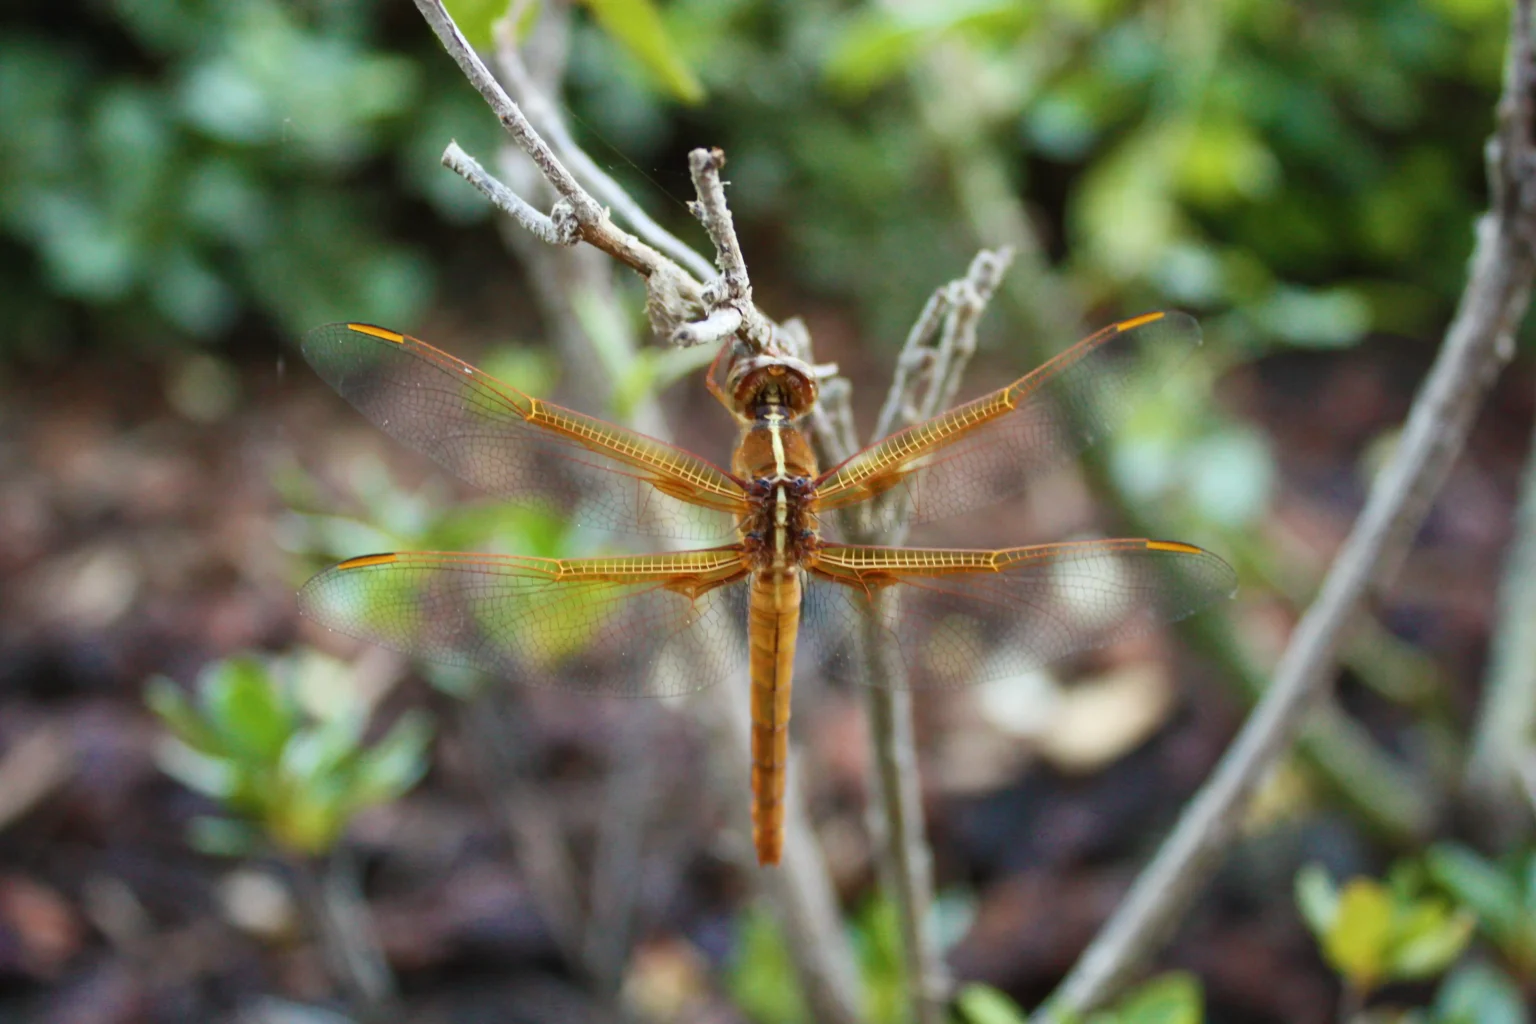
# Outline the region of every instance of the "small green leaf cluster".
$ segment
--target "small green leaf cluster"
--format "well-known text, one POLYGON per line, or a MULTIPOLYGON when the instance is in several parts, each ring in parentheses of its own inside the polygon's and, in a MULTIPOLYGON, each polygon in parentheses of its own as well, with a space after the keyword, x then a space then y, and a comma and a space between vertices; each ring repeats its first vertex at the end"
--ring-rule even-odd
POLYGON ((1536 935, 1536 887, 1532 883, 1536 854, 1524 853, 1496 866, 1461 846, 1441 844, 1430 849, 1421 860, 1403 860, 1390 871, 1385 882, 1362 877, 1337 886, 1319 866, 1309 866, 1297 874, 1296 895, 1303 917, 1318 940, 1325 959, 1341 977, 1358 1006, 1381 986, 1392 982, 1425 980, 1445 975, 1430 1007, 1403 1012, 1402 1021, 1432 1024, 1528 1024, 1530 1018, 1518 983, 1498 967, 1464 955, 1476 929, 1521 979, 1531 980, 1533 940, 1536 935))
MULTIPOLYGON (((1204 1001, 1200 984, 1194 976, 1181 972, 1171 972, 1151 979, 1126 995, 1112 1007, 1080 1019, 1085 1024, 1200 1024, 1204 1019, 1204 1001)), ((962 1024, 1027 1024, 1028 1015, 1009 998, 995 989, 979 984, 963 986, 957 997, 956 1009, 962 1024)), ((1067 1024, 1080 1018, 1057 1017, 1057 1024, 1067 1024)))
POLYGON ((1473 914, 1455 907, 1438 893, 1424 891, 1422 874, 1408 870, 1395 871, 1386 883, 1367 877, 1356 877, 1338 887, 1319 865, 1309 865, 1297 874, 1296 897, 1306 923, 1318 939, 1325 960, 1362 997, 1389 982, 1428 979, 1444 973, 1463 953, 1476 926, 1473 914))
POLYGON ((200 819, 193 824, 193 840, 207 852, 242 855, 268 843, 290 854, 312 856, 330 851, 358 810, 398 798, 425 774, 432 731, 428 718, 420 712, 405 713, 377 742, 365 742, 368 708, 347 684, 345 666, 319 655, 310 654, 274 661, 242 656, 214 663, 200 673, 195 699, 189 699, 173 681, 158 677, 148 684, 147 703, 172 733, 161 749, 161 767, 186 785, 216 800, 230 817, 200 819))
MULTIPOLYGON (((756 1024, 806 1024, 810 1018, 799 990, 796 974, 784 937, 770 914, 758 906, 748 910, 739 921, 735 948, 726 977, 728 988, 737 1006, 756 1024)), ((868 901, 850 925, 864 994, 864 1016, 874 1024, 904 1024, 911 1019, 896 908, 892 902, 879 896, 868 901)), ((1203 994, 1198 980, 1183 972, 1173 972, 1154 978, 1127 994, 1115 1006, 1083 1018, 1060 1018, 1057 1024, 1199 1024, 1203 1019, 1203 994)), ((1003 993, 985 984, 972 983, 961 986, 954 999, 952 1017, 956 1024, 1026 1024, 1030 1015, 1003 993)), ((953 900, 941 898, 935 908, 940 934, 963 930, 944 926, 943 915, 966 918, 968 909, 952 906, 953 900)))
POLYGON ((1430 878, 1453 899, 1476 916, 1479 931, 1496 950, 1515 974, 1528 982, 1536 980, 1536 850, 1528 850, 1512 855, 1500 863, 1487 860, 1463 846, 1444 842, 1433 847, 1426 853, 1425 866, 1430 878))
POLYGON ((385 225, 404 192, 426 199, 443 216, 460 220, 485 214, 486 203, 437 165, 444 138, 454 134, 468 145, 490 144, 498 129, 447 62, 422 60, 432 41, 416 32, 410 54, 379 45, 383 26, 378 1, 307 8, 274 0, 192 4, 167 1, 103 5, 58 28, 0 30, 0 235, 36 256, 33 268, 0 284, 0 314, 15 326, 4 343, 47 354, 68 307, 53 297, 103 312, 104 326, 127 341, 218 335, 248 311, 261 312, 290 330, 343 316, 409 323, 433 295, 433 273, 423 254, 385 225))

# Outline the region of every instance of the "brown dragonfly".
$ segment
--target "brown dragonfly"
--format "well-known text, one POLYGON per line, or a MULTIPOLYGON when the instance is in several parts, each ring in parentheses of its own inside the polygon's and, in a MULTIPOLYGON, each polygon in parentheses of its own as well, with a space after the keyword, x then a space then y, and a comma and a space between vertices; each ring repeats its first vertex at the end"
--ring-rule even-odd
POLYGON ((1155 313, 1109 326, 1006 387, 894 434, 822 472, 798 423, 817 399, 814 375, 796 359, 736 358, 706 380, 740 424, 730 471, 678 447, 524 393, 415 338, 358 322, 325 326, 308 334, 302 352, 318 373, 374 423, 474 485, 506 498, 539 503, 579 524, 709 544, 698 549, 579 558, 433 552, 375 554, 349 559, 313 577, 299 594, 304 613, 335 630, 432 660, 478 668, 501 677, 565 690, 633 697, 672 696, 700 690, 746 668, 751 685, 753 829, 759 863, 776 864, 781 856, 791 681, 801 671, 857 678, 857 644, 879 642, 905 662, 900 680, 858 679, 878 687, 953 688, 1021 672, 1184 616, 1235 591, 1235 574, 1221 558, 1189 544, 1145 539, 1100 540, 987 550, 849 545, 822 537, 822 517, 872 501, 891 518, 920 524, 1019 493, 1031 473, 1071 457, 1120 419, 1129 403, 1129 367, 1142 352, 1172 349, 1177 356, 1199 344, 1199 327, 1182 313, 1155 313))

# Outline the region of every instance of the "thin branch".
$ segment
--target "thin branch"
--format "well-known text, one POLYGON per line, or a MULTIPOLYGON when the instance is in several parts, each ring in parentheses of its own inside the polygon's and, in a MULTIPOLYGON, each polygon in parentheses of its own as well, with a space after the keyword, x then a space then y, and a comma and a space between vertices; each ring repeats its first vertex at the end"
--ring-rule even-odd
POLYGON ((511 842, 518 865, 532 883, 529 889, 540 916, 567 962, 578 972, 589 973, 590 965, 583 959, 583 913, 573 860, 561 829, 557 810, 532 781, 526 752, 535 749, 526 734, 525 717, 508 705, 515 697, 503 688, 489 688, 461 706, 458 717, 462 734, 467 737, 478 783, 488 804, 499 812, 501 824, 511 842))
POLYGON ((727 309, 741 315, 741 336, 757 351, 769 349, 773 336, 773 325, 755 306, 743 255, 724 193, 724 183, 719 175, 725 164, 724 152, 717 149, 694 149, 689 155, 690 171, 698 198, 689 208, 703 225, 716 249, 716 262, 721 274, 706 292, 706 303, 715 311, 727 309))
POLYGON ((656 805, 656 758, 659 708, 646 705, 635 708, 623 723, 607 772, 604 806, 593 862, 589 916, 585 927, 583 957, 605 993, 618 993, 632 944, 642 881, 641 865, 646 827, 656 805))
POLYGON ((1525 469, 1513 543, 1500 590, 1498 623, 1490 644, 1490 654, 1467 767, 1466 790, 1478 807, 1490 833, 1501 845, 1531 831, 1532 821, 1521 768, 1536 747, 1536 628, 1531 627, 1536 621, 1536 437, 1532 438, 1532 448, 1525 469))
POLYGON ((1536 178, 1531 141, 1532 42, 1530 33, 1532 0, 1518 0, 1514 6, 1498 128, 1487 150, 1492 206, 1479 220, 1468 280, 1439 356, 1412 408, 1399 445, 1379 475, 1362 512, 1276 668, 1271 686, 1206 784, 1186 808, 1174 830, 1126 898, 1040 1014, 1042 1021, 1079 1015, 1111 998, 1156 950, 1193 899, 1233 835, 1253 789, 1293 741, 1309 708, 1328 690, 1347 629, 1367 597, 1399 565, 1467 437, 1474 414, 1500 368, 1513 356, 1513 336, 1527 310, 1536 265, 1531 239, 1536 230, 1536 178))
POLYGON ((602 207, 587 193, 562 163, 508 95, 465 38, 440 0, 416 0, 416 5, 447 51, 517 143, 531 158, 559 195, 569 203, 578 221, 585 227, 607 219, 602 207))
POLYGON ((480 163, 460 148, 456 142, 451 142, 445 150, 441 161, 444 166, 458 174, 479 191, 495 206, 512 217, 518 225, 544 243, 557 246, 573 246, 582 239, 571 205, 563 202, 555 204, 550 215, 545 215, 484 169, 480 163))
MULTIPOLYGON (((570 230, 563 223, 567 217, 575 222, 578 237, 647 277, 651 301, 648 308, 664 335, 689 318, 700 302, 701 284, 669 258, 631 234, 615 226, 604 209, 572 175, 487 68, 439 0, 416 0, 417 6, 446 49, 518 145, 529 156, 560 198, 550 218, 562 236, 570 230)), ((460 173, 471 168, 451 147, 445 153, 445 163, 460 173)), ((485 186, 489 176, 481 167, 479 177, 467 180, 490 196, 485 186)), ((537 225, 522 209, 515 216, 537 225)), ((491 198, 500 205, 507 197, 499 193, 491 198)))
POLYGON ((706 259, 651 218, 639 204, 576 143, 554 105, 534 82, 517 48, 514 29, 515 19, 509 15, 495 24, 498 63, 517 100, 560 158, 597 198, 604 202, 642 238, 702 281, 710 279, 714 269, 706 259))
POLYGON ((740 310, 724 305, 716 309, 703 319, 682 325, 674 330, 671 337, 672 343, 680 347, 691 347, 701 345, 719 345, 734 335, 742 328, 743 320, 740 310))
MULTIPOLYGON (((932 858, 926 839, 912 720, 911 694, 905 689, 905 666, 898 651, 879 634, 878 622, 889 610, 879 608, 865 617, 855 656, 863 666, 867 717, 871 743, 873 793, 867 817, 883 886, 896 904, 909 996, 918 1024, 941 1024, 952 983, 935 936, 927 926, 933 897, 932 858)), ((873 436, 877 440, 904 426, 932 416, 951 401, 976 344, 975 328, 1013 256, 1011 249, 983 251, 974 258, 965 276, 935 291, 910 330, 873 436)), ((824 391, 821 403, 826 408, 815 422, 818 440, 829 460, 841 461, 855 450, 847 388, 824 391)), ((861 517, 844 517, 844 530, 856 543, 899 544, 907 526, 881 505, 861 517)), ((879 604, 899 600, 899 595, 883 590, 872 598, 879 604)))
POLYGON ((381 1024, 397 1015, 398 994, 395 978, 385 957, 359 885, 356 866, 344 844, 337 847, 322 864, 298 855, 284 859, 332 976, 342 984, 355 1011, 365 1024, 381 1024))

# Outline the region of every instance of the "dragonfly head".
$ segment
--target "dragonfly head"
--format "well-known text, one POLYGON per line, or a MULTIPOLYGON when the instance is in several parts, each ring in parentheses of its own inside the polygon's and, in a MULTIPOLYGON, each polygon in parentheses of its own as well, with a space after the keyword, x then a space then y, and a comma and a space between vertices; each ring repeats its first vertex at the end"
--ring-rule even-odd
POLYGON ((761 407, 767 405, 781 406, 792 419, 809 410, 816 400, 818 390, 812 368, 802 360, 784 355, 756 355, 738 359, 732 364, 727 377, 727 389, 739 414, 750 417, 761 407))

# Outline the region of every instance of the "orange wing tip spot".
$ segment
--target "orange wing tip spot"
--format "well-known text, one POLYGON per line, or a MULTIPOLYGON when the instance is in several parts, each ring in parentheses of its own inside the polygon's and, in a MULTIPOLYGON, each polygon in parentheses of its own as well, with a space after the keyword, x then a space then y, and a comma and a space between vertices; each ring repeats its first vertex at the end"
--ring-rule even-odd
POLYGON ((396 344, 403 344, 406 336, 376 326, 360 323, 350 323, 346 325, 350 330, 369 335, 396 344))
POLYGON ((1125 332, 1162 319, 1167 315, 1161 311, 1147 314, 1118 323, 1116 327, 1118 331, 1125 332))
POLYGON ((378 554, 358 557, 341 562, 334 568, 343 571, 398 562, 398 555, 391 553, 386 554, 378 554))
POLYGON ((1204 550, 1196 546, 1178 542, 1148 540, 1145 545, 1147 550, 1189 554, 1205 554, 1204 550))

